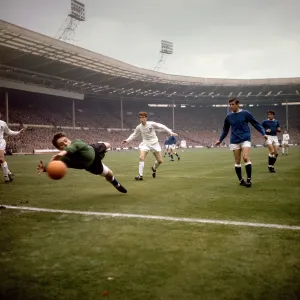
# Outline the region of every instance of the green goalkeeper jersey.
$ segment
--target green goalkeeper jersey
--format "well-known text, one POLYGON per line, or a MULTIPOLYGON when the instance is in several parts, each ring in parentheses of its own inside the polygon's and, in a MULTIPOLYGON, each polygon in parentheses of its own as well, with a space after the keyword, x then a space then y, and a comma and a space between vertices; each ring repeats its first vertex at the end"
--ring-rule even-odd
POLYGON ((95 158, 95 151, 93 147, 87 144, 80 140, 74 140, 69 146, 64 149, 68 153, 60 159, 66 164, 68 168, 81 169, 87 169, 93 162, 95 158))

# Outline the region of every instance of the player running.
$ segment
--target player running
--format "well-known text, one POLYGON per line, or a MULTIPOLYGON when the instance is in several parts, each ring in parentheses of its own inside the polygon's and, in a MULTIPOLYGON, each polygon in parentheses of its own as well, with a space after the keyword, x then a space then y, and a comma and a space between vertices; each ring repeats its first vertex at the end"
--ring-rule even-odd
MULTIPOLYGON (((5 151, 6 145, 6 141, 4 138, 4 134, 13 136, 14 135, 19 135, 24 129, 24 128, 19 131, 14 131, 10 130, 6 122, 1 120, 0 121, 0 164, 3 171, 4 179, 5 183, 7 183, 12 182, 14 178, 13 175, 9 169, 8 166, 7 161, 6 163, 4 153, 5 151)), ((0 119, 1 117, 1 112, 0 114, 0 119)))
POLYGON ((285 154, 287 157, 288 153, 289 143, 290 137, 287 131, 285 129, 282 139, 282 154, 283 156, 285 154))
POLYGON ((169 145, 168 136, 167 138, 164 142, 164 147, 165 151, 164 154, 164 158, 168 153, 169 145))
POLYGON ((139 146, 140 151, 139 166, 139 175, 134 178, 137 180, 143 180, 144 161, 149 151, 152 152, 156 159, 152 168, 152 177, 155 178, 157 169, 162 162, 161 146, 160 145, 156 134, 155 129, 163 129, 171 135, 177 136, 177 134, 172 132, 172 130, 162 124, 150 121, 147 121, 147 112, 139 112, 138 117, 141 123, 137 126, 133 133, 126 139, 122 141, 122 144, 125 144, 136 138, 141 134, 142 138, 142 141, 139 146))
POLYGON ((278 155, 279 147, 279 143, 277 135, 278 134, 276 133, 281 131, 279 123, 275 118, 275 112, 273 111, 268 111, 267 115, 268 119, 263 121, 262 125, 265 130, 268 137, 266 143, 268 147, 269 152, 268 159, 268 166, 269 172, 274 173, 276 172, 274 168, 274 165, 277 159, 278 155))
POLYGON ((187 147, 186 141, 183 139, 182 141, 181 139, 180 146, 181 150, 182 148, 182 152, 184 152, 184 149, 188 148, 187 147))
POLYGON ((170 157, 170 161, 174 161, 174 159, 173 154, 177 156, 178 162, 180 159, 180 157, 176 151, 176 148, 177 140, 175 136, 170 135, 168 138, 168 142, 169 146, 168 149, 168 153, 170 157))
POLYGON ((231 127, 230 148, 233 152, 235 160, 235 171, 239 180, 241 186, 251 187, 252 165, 250 159, 251 137, 250 129, 248 123, 251 123, 253 127, 263 135, 266 140, 268 138, 263 128, 257 120, 253 116, 249 111, 240 109, 239 106, 239 100, 235 98, 228 101, 232 112, 228 114, 225 119, 224 124, 223 131, 219 139, 216 143, 216 145, 220 145, 227 135, 231 127), (247 181, 244 180, 242 176, 241 163, 241 157, 243 158, 245 165, 246 172, 247 176, 247 181))
MULTIPOLYGON (((102 163, 102 159, 104 158, 105 154, 110 148, 110 144, 108 143, 99 142, 94 144, 87 144, 80 140, 76 140, 72 141, 68 139, 66 135, 62 133, 58 133, 54 135, 52 142, 55 147, 61 152, 53 156, 52 160, 61 160, 66 164, 68 168, 80 169, 84 169, 89 172, 95 175, 101 175, 116 188, 119 192, 123 193, 127 193, 127 191, 117 180, 114 176, 112 171, 108 167, 102 163)), ((47 171, 47 165, 44 165, 41 160, 37 168, 39 174, 47 171)))

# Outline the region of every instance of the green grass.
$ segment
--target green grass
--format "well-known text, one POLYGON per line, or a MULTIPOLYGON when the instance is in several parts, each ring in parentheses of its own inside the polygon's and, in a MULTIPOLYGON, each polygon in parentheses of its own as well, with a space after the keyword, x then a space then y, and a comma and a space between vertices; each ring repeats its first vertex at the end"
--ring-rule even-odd
MULTIPOLYGON (((293 299, 300 299, 300 231, 225 225, 181 223, 157 220, 127 219, 39 212, 17 211, 2 209, 0 213, 0 299, 100 299, 102 291, 108 291, 108 299, 293 299)), ((250 222, 270 223, 300 226, 300 148, 291 148, 289 156, 279 158, 276 164, 277 174, 268 174, 266 149, 252 149, 253 177, 253 187, 249 189, 238 185, 233 166, 233 157, 228 149, 210 149, 192 150, 181 153, 183 160, 173 162, 165 161, 158 171, 156 180, 151 177, 150 167, 154 158, 148 155, 143 182, 135 182, 133 178, 137 173, 138 152, 122 153, 109 153, 104 161, 114 172, 119 181, 128 189, 128 194, 120 194, 102 178, 91 175, 84 171, 70 170, 64 180, 52 181, 46 176, 37 176, 36 165, 40 158, 47 160, 48 156, 19 156, 8 157, 9 166, 17 176, 12 184, 0 184, 0 203, 20 206, 27 201, 26 206, 57 209, 144 214, 179 217, 214 219, 250 222)))

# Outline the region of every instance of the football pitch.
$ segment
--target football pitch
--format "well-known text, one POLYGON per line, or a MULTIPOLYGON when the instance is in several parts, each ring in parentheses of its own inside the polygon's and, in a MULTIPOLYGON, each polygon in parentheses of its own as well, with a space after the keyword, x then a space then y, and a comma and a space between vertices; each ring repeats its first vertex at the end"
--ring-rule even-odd
POLYGON ((103 298, 128 300, 177 299, 191 300, 198 299, 300 299, 300 147, 289 148, 289 156, 279 156, 275 166, 277 173, 269 173, 267 167, 267 150, 260 148, 250 150, 253 167, 253 187, 249 188, 239 186, 234 170, 233 154, 227 149, 205 149, 180 151, 181 161, 170 162, 167 158, 157 172, 157 178, 152 178, 150 168, 154 160, 152 155, 148 155, 145 165, 144 181, 134 181, 138 168, 138 152, 109 152, 103 162, 112 169, 116 177, 128 190, 128 194, 121 194, 101 177, 77 170, 68 170, 66 177, 58 181, 52 181, 44 174, 37 176, 36 167, 39 160, 48 160, 51 156, 18 156, 6 157, 10 168, 15 174, 15 181, 10 184, 0 183, 0 204, 9 206, 0 210, 0 299, 45 300, 55 299, 94 300, 103 298), (24 210, 23 206, 38 210, 24 210))

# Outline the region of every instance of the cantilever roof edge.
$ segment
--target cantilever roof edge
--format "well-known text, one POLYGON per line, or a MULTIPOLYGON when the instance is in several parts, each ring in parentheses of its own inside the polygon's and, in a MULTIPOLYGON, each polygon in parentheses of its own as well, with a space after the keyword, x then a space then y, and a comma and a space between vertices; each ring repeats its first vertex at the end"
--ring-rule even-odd
POLYGON ((158 83, 161 80, 175 83, 182 82, 182 84, 212 85, 233 86, 241 85, 248 86, 273 85, 287 85, 300 84, 300 77, 288 78, 251 79, 236 79, 214 78, 206 78, 176 75, 167 74, 142 68, 134 66, 129 64, 94 52, 80 47, 69 44, 53 38, 30 30, 7 22, 3 20, 0 20, 0 29, 4 29, 16 35, 25 36, 39 43, 44 43, 48 45, 52 45, 65 51, 76 53, 82 56, 96 60, 117 68, 130 72, 150 77, 155 78, 158 83))

